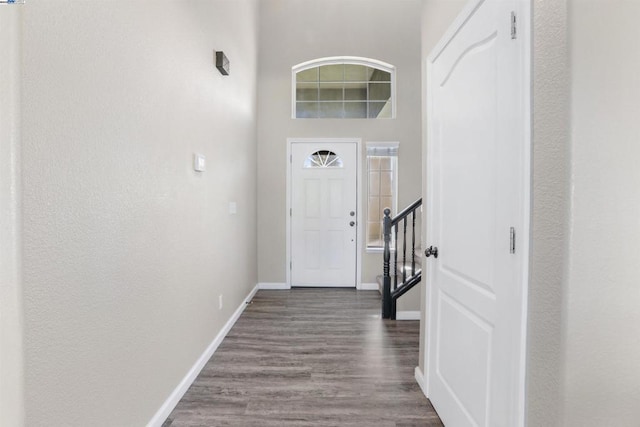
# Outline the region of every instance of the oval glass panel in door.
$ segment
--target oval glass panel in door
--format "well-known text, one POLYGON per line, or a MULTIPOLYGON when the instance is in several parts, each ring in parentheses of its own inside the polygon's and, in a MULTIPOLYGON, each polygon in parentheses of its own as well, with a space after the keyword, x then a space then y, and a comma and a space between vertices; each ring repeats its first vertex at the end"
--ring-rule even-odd
POLYGON ((304 168, 343 168, 343 162, 341 158, 335 153, 331 151, 327 150, 320 150, 310 155, 305 161, 303 165, 304 168))

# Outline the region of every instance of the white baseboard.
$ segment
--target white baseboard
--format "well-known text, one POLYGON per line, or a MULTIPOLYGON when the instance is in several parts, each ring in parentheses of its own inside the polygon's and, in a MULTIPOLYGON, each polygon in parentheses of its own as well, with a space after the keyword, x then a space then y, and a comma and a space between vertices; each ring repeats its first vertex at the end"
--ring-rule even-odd
POLYGON ((285 283, 261 282, 263 283, 258 283, 257 288, 263 290, 288 290, 291 288, 285 283))
POLYGON ((161 427, 165 420, 170 414, 191 385, 195 380, 200 372, 217 349, 227 334, 245 309, 248 302, 250 302, 260 287, 256 285, 237 309, 204 352, 195 363, 183 379, 169 396, 147 425, 147 427, 161 427))
POLYGON ((361 283, 358 287, 357 289, 360 290, 374 290, 378 291, 379 290, 379 286, 378 283, 361 283))
POLYGON ((428 398, 426 390, 425 378, 419 366, 418 365, 415 369, 414 374, 416 380, 420 388, 424 395, 428 398))
POLYGON ((420 320, 420 311, 418 310, 416 311, 397 311, 396 316, 396 320, 420 320))

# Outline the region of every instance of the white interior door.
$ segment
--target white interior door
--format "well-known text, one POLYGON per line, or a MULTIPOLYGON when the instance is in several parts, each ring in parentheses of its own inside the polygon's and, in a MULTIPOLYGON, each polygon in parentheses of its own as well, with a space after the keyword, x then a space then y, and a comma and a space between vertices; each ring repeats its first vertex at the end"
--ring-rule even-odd
POLYGON ((357 144, 346 142, 333 143, 301 142, 293 142, 291 149, 291 286, 311 286, 356 287, 357 213, 357 144))
POLYGON ((478 1, 468 6, 429 58, 427 91, 429 130, 427 158, 428 188, 426 243, 438 247, 438 257, 430 257, 427 266, 427 314, 428 318, 427 355, 427 394, 445 424, 449 426, 523 426, 523 402, 524 306, 526 291, 526 272, 528 224, 528 182, 529 110, 527 106, 529 74, 526 70, 529 39, 522 22, 529 22, 525 2, 493 0, 478 1), (515 33, 512 32, 513 11, 516 20, 515 33))

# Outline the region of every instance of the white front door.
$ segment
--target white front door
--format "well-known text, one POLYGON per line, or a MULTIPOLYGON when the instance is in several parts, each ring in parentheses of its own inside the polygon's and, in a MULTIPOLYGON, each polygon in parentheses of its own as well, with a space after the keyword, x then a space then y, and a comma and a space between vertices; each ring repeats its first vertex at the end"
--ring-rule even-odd
POLYGON ((429 58, 427 91, 429 130, 427 157, 427 245, 438 247, 438 257, 430 256, 427 263, 427 394, 446 426, 501 426, 510 427, 523 425, 524 302, 526 297, 526 264, 528 257, 528 182, 529 110, 527 103, 530 77, 526 69, 529 38, 524 23, 528 23, 528 8, 523 1, 477 0, 468 6, 429 58), (517 24, 512 34, 513 15, 517 24))
POLYGON ((293 142, 291 148, 291 273, 291 286, 311 286, 356 287, 357 210, 357 144, 349 142, 293 142))

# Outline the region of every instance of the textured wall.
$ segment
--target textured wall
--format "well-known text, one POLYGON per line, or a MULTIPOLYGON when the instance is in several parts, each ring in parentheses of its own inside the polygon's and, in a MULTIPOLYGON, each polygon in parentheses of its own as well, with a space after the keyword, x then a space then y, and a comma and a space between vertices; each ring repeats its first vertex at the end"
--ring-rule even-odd
POLYGON ((640 157, 640 29, 640 2, 619 0, 611 1, 570 0, 569 17, 571 56, 572 197, 570 275, 566 309, 565 412, 563 426, 636 426, 640 424, 640 270, 640 169, 637 162, 640 157))
POLYGON ((23 391, 23 346, 21 269, 20 228, 20 88, 21 6, 8 6, 0 6, 0 425, 13 426, 22 426, 24 413, 23 391))
POLYGON ((533 2, 533 139, 531 242, 528 321, 526 397, 527 423, 530 427, 559 426, 561 418, 561 396, 563 349, 563 307, 566 289, 570 191, 569 187, 570 153, 568 50, 566 35, 567 9, 566 0, 553 1, 538 0, 533 2))
MULTIPOLYGON (((259 194, 258 198, 259 214, 259 282, 285 282, 286 276, 286 137, 358 137, 365 141, 399 141, 399 209, 420 197, 421 186, 420 141, 420 2, 416 0, 396 2, 385 0, 362 1, 350 0, 327 0, 319 2, 291 0, 263 0, 261 4, 260 64, 259 81, 259 194), (397 69, 397 118, 389 120, 366 120, 362 119, 336 120, 291 120, 291 67, 302 62, 317 58, 342 55, 374 58, 395 65, 397 69)), ((382 269, 382 254, 368 254, 364 253, 362 282, 373 282, 382 269)), ((411 290, 416 296, 405 296, 399 300, 399 308, 417 310, 417 290, 411 290)), ((365 203, 359 208, 366 212, 365 203)))
POLYGON ((27 425, 118 426, 145 426, 256 283, 256 163, 255 152, 257 41, 257 4, 253 1, 132 1, 60 1, 28 2, 24 7, 23 108, 24 270, 27 413, 27 425), (224 50, 231 61, 231 75, 223 78, 213 65, 213 50, 224 50), (207 172, 195 173, 191 165, 194 151, 207 155, 207 172), (228 202, 237 201, 238 215, 229 216, 228 202), (218 295, 224 295, 224 308, 218 309, 218 295))

